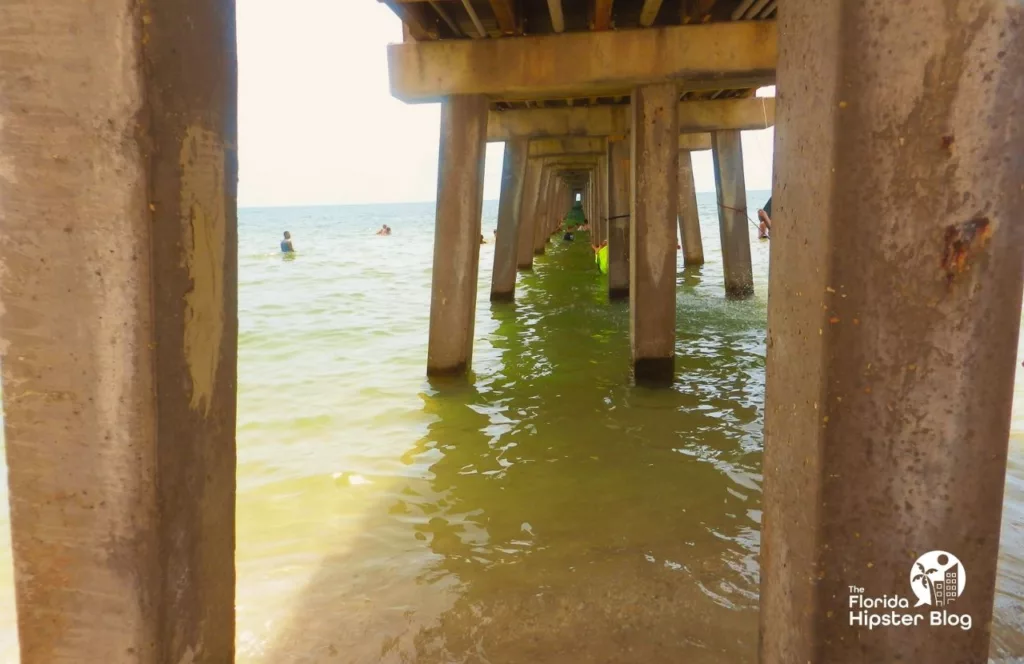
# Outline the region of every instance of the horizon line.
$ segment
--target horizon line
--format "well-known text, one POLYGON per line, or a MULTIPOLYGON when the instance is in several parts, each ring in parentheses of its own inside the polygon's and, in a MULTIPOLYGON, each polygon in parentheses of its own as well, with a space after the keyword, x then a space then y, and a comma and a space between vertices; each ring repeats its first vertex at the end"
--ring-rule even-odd
MULTIPOLYGON (((356 206, 391 205, 411 205, 436 204, 436 199, 431 200, 411 201, 355 202, 309 203, 261 204, 263 205, 241 204, 236 205, 238 209, 256 209, 302 207, 333 207, 356 206)), ((759 192, 770 191, 770 189, 748 189, 747 192, 759 192)), ((484 199, 484 203, 498 203, 498 198, 493 199, 484 199)), ((700 194, 716 193, 714 189, 709 191, 698 191, 695 193, 700 194)))

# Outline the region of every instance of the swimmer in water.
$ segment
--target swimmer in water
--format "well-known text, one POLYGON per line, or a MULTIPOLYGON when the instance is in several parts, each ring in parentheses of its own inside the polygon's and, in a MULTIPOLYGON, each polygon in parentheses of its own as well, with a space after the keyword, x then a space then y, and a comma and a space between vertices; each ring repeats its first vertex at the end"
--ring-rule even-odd
POLYGON ((287 254, 294 253, 295 251, 291 237, 290 232, 286 231, 283 234, 283 239, 280 244, 281 252, 287 254))
POLYGON ((760 222, 758 229, 759 239, 770 239, 771 220, 767 212, 763 209, 759 209, 757 212, 758 218, 760 222))
POLYGON ((481 234, 480 237, 480 245, 487 244, 483 234, 481 234))
POLYGON ((381 230, 377 231, 376 235, 381 236, 387 236, 391 235, 391 229, 387 224, 383 224, 381 230))

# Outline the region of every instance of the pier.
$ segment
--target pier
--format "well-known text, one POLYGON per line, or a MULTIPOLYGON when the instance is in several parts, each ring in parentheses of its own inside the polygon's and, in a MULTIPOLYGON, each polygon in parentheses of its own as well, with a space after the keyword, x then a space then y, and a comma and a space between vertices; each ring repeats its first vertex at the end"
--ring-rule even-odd
MULTIPOLYGON (((675 362, 677 336, 688 317, 677 295, 677 242, 689 267, 703 263, 691 153, 713 151, 725 293, 742 301, 754 290, 740 131, 775 126, 759 604, 760 662, 981 662, 988 656, 1024 269, 1024 7, 1014 0, 865 0, 382 0, 403 22, 403 40, 387 47, 391 92, 406 103, 441 103, 438 181, 426 374, 459 380, 472 371, 486 143, 505 142, 490 300, 512 317, 518 279, 533 266, 578 195, 596 241, 608 240, 607 308, 629 307, 629 353, 620 357, 636 384, 656 390, 688 381, 675 362), (973 627, 862 629, 847 619, 851 585, 869 597, 908 592, 913 561, 932 550, 955 552, 970 578, 953 606, 973 627), (754 96, 774 84, 776 98, 754 96)), ((0 10, 0 241, 4 415, 20 646, 23 662, 231 663, 235 647, 235 448, 238 369, 237 72, 234 0, 8 1, 0 10)))

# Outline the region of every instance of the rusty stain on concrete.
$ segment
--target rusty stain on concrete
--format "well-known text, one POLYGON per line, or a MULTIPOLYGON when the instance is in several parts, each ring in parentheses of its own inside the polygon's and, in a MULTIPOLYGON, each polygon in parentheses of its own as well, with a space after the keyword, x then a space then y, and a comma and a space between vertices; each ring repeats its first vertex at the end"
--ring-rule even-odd
POLYGON ((969 268, 969 258, 972 253, 983 248, 992 233, 992 226, 990 220, 985 217, 976 217, 962 223, 950 225, 946 229, 944 239, 945 249, 942 261, 942 266, 947 276, 947 283, 952 284, 957 276, 969 268))
POLYGON ((225 245, 224 172, 224 150, 217 134, 198 125, 187 128, 181 149, 180 162, 182 171, 180 208, 185 239, 185 262, 193 287, 185 296, 186 303, 184 337, 184 351, 192 384, 190 407, 195 411, 201 407, 208 413, 212 399, 220 356, 220 348, 224 325, 223 289, 225 245))

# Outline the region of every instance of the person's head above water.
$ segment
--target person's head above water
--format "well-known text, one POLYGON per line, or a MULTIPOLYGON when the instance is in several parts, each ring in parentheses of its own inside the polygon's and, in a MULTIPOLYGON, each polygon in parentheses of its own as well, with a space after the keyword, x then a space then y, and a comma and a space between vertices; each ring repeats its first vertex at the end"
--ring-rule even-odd
POLYGON ((286 231, 283 234, 284 239, 291 239, 291 235, 290 232, 286 231))

